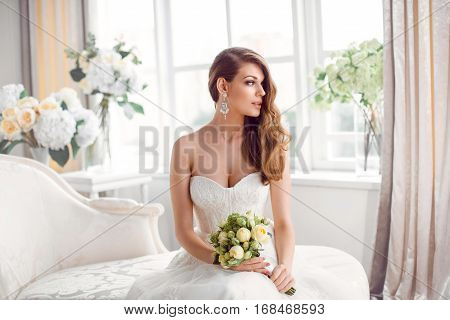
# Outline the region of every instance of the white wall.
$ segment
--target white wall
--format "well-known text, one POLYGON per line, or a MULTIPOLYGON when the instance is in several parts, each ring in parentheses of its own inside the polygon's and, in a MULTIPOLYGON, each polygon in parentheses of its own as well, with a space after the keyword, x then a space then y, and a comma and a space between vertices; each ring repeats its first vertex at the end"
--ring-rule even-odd
MULTIPOLYGON (((0 87, 12 83, 22 83, 21 56, 20 22, 20 16, 15 12, 3 4, 0 4, 0 41, 1 45, 0 56, 0 87)), ((4 3, 18 12, 19 10, 19 0, 3 0, 4 3)), ((13 150, 11 154, 16 155, 23 155, 23 145, 18 145, 13 150)))
MULTIPOLYGON (((296 235, 296 245, 320 245, 338 248, 352 255, 360 261, 369 276, 371 264, 373 243, 375 234, 379 195, 379 183, 360 183, 356 182, 313 179, 294 178, 292 190, 292 218, 296 235), (304 202, 306 206, 300 202, 304 202)), ((169 250, 174 250, 180 247, 174 233, 173 216, 170 197, 168 176, 155 177, 149 189, 148 199, 156 199, 151 202, 158 202, 164 205, 166 212, 160 219, 159 226, 162 240, 169 250)), ((139 188, 119 190, 118 196, 133 198, 139 202, 139 188)), ((272 216, 270 196, 266 206, 265 215, 272 216)))

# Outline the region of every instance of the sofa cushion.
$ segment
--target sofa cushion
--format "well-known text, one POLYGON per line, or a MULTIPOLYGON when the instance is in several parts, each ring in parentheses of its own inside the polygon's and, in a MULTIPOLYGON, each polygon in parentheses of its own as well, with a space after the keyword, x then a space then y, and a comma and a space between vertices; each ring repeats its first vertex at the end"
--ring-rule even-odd
POLYGON ((65 269, 57 272, 46 275, 35 281, 22 290, 16 299, 121 299, 125 299, 128 291, 135 279, 149 271, 164 269, 176 253, 176 251, 172 251, 167 253, 144 256, 132 259, 120 260, 100 263, 65 269))

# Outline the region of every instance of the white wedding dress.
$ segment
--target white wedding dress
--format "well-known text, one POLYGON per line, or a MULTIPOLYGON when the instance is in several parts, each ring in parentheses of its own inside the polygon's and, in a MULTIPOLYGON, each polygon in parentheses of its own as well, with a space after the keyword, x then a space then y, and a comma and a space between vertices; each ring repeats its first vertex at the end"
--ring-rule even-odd
MULTIPOLYGON (((182 247, 164 270, 153 271, 138 278, 128 292, 127 299, 256 299, 369 299, 369 288, 366 274, 361 264, 352 256, 340 250, 328 247, 296 245, 292 272, 296 282, 295 286, 296 292, 292 297, 280 292, 269 277, 257 272, 237 271, 224 269, 218 265, 208 264, 192 256, 182 247)), ((209 178, 201 176, 192 176, 190 182, 190 192, 194 207, 194 212, 198 225, 195 231, 206 243, 208 234, 216 230, 220 222, 232 212, 244 213, 249 210, 261 216, 269 193, 269 185, 262 185, 260 173, 256 172, 246 176, 233 187, 225 188, 209 178)), ((263 253, 274 266, 277 264, 274 243, 272 242, 265 247, 263 253)), ((271 225, 273 233, 273 221, 271 225)))

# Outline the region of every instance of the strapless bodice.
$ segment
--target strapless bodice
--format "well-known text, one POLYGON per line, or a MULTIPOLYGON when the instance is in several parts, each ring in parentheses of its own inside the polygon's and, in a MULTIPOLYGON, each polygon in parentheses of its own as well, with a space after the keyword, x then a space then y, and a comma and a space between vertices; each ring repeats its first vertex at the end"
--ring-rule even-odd
POLYGON ((238 212, 242 214, 249 210, 258 215, 264 215, 263 211, 267 200, 270 185, 264 185, 261 181, 261 172, 255 172, 243 177, 234 187, 225 188, 212 179, 202 176, 192 176, 190 182, 190 191, 192 202, 193 202, 195 223, 204 239, 207 234, 215 231, 222 220, 226 218, 231 212, 238 212))

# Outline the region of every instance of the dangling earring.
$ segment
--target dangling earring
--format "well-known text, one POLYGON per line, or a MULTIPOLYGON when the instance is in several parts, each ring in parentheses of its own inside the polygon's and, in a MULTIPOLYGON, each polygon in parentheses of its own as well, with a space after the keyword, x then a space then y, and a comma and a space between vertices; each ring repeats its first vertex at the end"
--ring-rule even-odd
POLYGON ((229 107, 227 101, 227 94, 225 93, 223 93, 223 100, 221 104, 220 112, 224 115, 224 119, 226 120, 226 114, 228 113, 230 108, 229 107))

